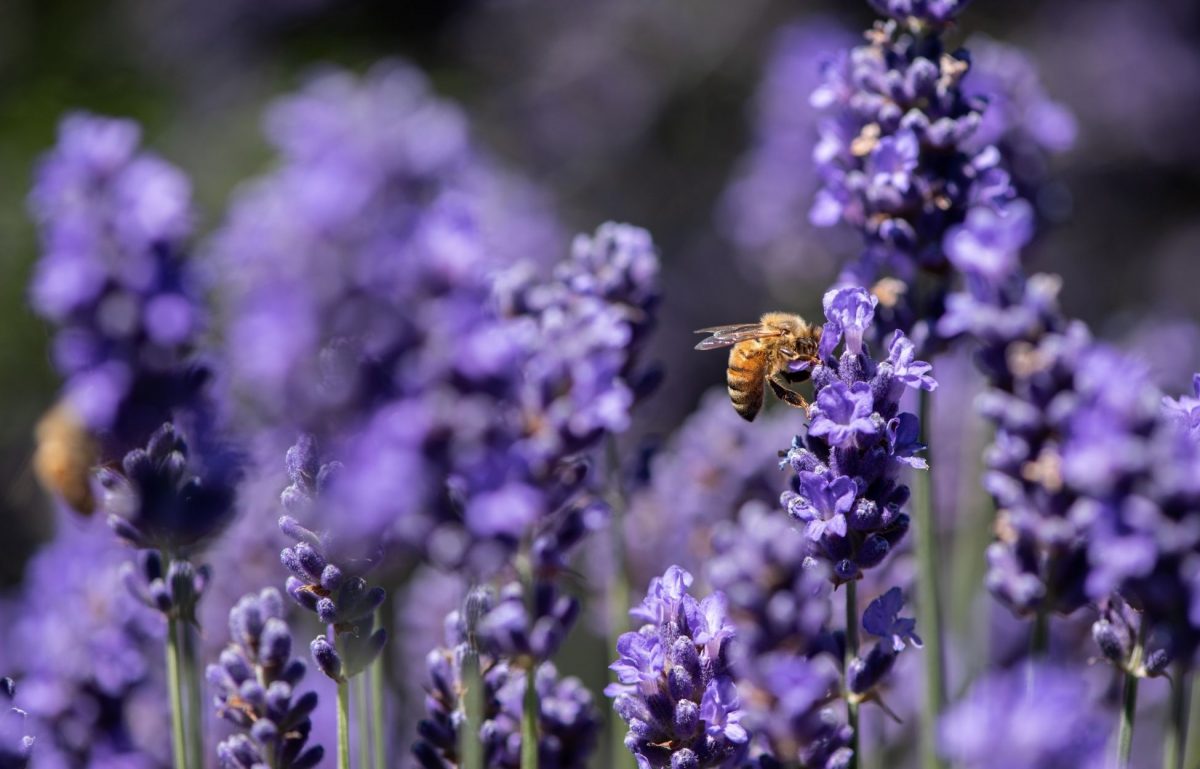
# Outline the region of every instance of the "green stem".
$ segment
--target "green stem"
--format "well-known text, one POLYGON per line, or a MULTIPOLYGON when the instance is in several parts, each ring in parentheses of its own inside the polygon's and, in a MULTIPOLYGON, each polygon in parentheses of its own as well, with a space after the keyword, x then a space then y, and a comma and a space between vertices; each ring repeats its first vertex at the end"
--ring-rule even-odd
POLYGON ((536 686, 536 668, 531 667, 527 673, 521 724, 521 769, 537 769, 539 763, 538 758, 538 723, 539 704, 536 686))
POLYGON ((1117 769, 1128 769, 1130 762, 1134 722, 1136 711, 1137 696, 1139 679, 1135 674, 1126 672, 1124 676, 1124 683, 1122 697, 1122 705, 1119 723, 1117 769))
POLYGON ((370 734, 369 729, 370 721, 367 717, 367 676, 360 675, 352 685, 354 698, 353 711, 353 718, 356 723, 359 765, 363 767, 372 767, 370 734))
POLYGON ((203 712, 202 708, 203 696, 201 680, 199 674, 195 631, 188 623, 180 622, 177 627, 181 639, 182 657, 181 662, 186 690, 187 727, 189 742, 189 757, 193 769, 200 769, 204 768, 203 712))
POLYGON ((1163 769, 1182 769, 1188 734, 1188 703, 1191 685, 1190 671, 1181 663, 1176 665, 1171 687, 1170 699, 1165 729, 1165 743, 1163 769))
POLYGON ((188 769, 182 688, 183 684, 181 670, 177 628, 177 621, 169 617, 166 644, 166 661, 172 725, 172 752, 174 769, 188 769))
POLYGON ((859 649, 859 637, 858 628, 859 620, 857 606, 857 586, 855 580, 845 583, 846 643, 843 671, 846 682, 845 696, 847 701, 848 724, 852 731, 851 744, 852 755, 848 769, 859 769, 861 745, 859 723, 859 705, 854 695, 850 692, 848 679, 851 662, 857 657, 859 649))
MULTIPOLYGON (((384 769, 387 765, 385 751, 383 690, 384 686, 383 655, 381 654, 369 668, 371 724, 373 740, 373 769, 384 769)), ((382 617, 376 616, 381 625, 382 617)))
MULTIPOLYGON (((621 476, 621 469, 615 436, 610 434, 606 442, 606 463, 609 505, 611 509, 610 522, 611 545, 613 554, 614 574, 608 585, 608 629, 607 650, 609 655, 614 654, 619 636, 628 626, 628 614, 631 590, 623 537, 624 533, 625 497, 621 476)), ((634 769, 633 755, 626 749, 624 742, 626 730, 623 722, 610 707, 607 711, 610 755, 608 765, 612 769, 634 769)), ((605 673, 612 682, 616 681, 615 674, 607 670, 608 656, 600 660, 605 666, 605 673)))
POLYGON ((344 678, 337 685, 337 714, 338 746, 337 757, 338 769, 350 769, 350 763, 349 686, 349 680, 344 678))
POLYGON ((1139 678, 1138 673, 1142 663, 1147 623, 1143 616, 1137 642, 1133 650, 1124 676, 1117 744, 1117 769, 1128 769, 1130 762, 1134 724, 1136 712, 1139 678))
POLYGON ((1188 769, 1200 769, 1200 724, 1200 686, 1191 685, 1188 727, 1186 732, 1185 745, 1184 766, 1188 769))
POLYGON ((484 756, 480 729, 484 714, 483 680, 480 665, 476 627, 478 612, 474 595, 476 587, 468 591, 464 605, 463 614, 466 620, 466 649, 462 663, 463 709, 465 722, 459 730, 458 739, 458 750, 463 769, 484 769, 484 756))
MULTIPOLYGON (((931 470, 926 470, 913 473, 912 494, 913 526, 916 531, 916 554, 918 565, 918 622, 925 645, 923 653, 925 677, 925 692, 921 725, 921 766, 925 769, 937 769, 941 766, 936 749, 936 724, 945 704, 944 663, 942 649, 942 613, 937 574, 937 519, 935 514, 931 470)), ((929 444, 930 394, 922 389, 919 396, 920 424, 924 443, 929 444)))

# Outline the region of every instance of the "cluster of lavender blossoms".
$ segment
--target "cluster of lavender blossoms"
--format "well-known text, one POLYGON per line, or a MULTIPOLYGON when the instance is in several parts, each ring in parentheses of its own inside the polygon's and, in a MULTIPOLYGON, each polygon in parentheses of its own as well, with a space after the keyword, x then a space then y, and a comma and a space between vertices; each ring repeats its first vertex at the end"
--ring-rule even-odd
POLYGON ((741 723, 742 705, 730 666, 728 647, 736 631, 727 614, 727 599, 718 592, 698 601, 688 593, 693 575, 673 565, 660 577, 652 579, 644 602, 630 610, 630 616, 645 623, 638 631, 621 634, 617 644, 618 659, 612 666, 619 683, 609 684, 604 693, 613 698, 615 711, 630 727, 624 743, 644 769, 700 769, 704 767, 735 767, 746 753, 750 735, 741 723))
POLYGON ((858 580, 864 570, 877 566, 908 531, 909 517, 903 510, 910 493, 899 477, 901 467, 924 468, 919 420, 914 414, 900 411, 900 399, 906 387, 931 391, 937 387, 929 364, 915 359, 915 345, 899 330, 892 335, 886 359, 876 363, 863 339, 871 330, 877 299, 858 286, 828 291, 824 299, 827 321, 820 341, 820 361, 812 370, 815 398, 809 410, 810 422, 805 435, 796 437, 784 460, 796 473, 781 501, 791 517, 801 524, 813 555, 831 564, 834 583, 858 580), (840 357, 833 356, 836 348, 844 339, 844 349, 840 357))
POLYGON ((218 715, 235 725, 240 731, 217 745, 217 754, 223 769, 252 769, 263 766, 285 769, 310 769, 320 762, 324 754, 322 746, 306 747, 311 727, 310 714, 318 703, 314 691, 297 696, 296 689, 306 673, 305 663, 292 657, 292 637, 284 617, 284 602, 275 588, 265 588, 258 594, 247 594, 230 610, 229 621, 231 641, 217 664, 207 666, 206 677, 215 694, 218 715))
MULTIPOLYGON (((1071 146, 1075 124, 1067 111, 1044 95, 1030 67, 986 69, 974 77, 975 62, 965 51, 947 51, 942 35, 966 2, 912 2, 872 3, 889 20, 875 23, 865 42, 826 65, 823 84, 812 93, 811 105, 827 112, 813 156, 823 183, 809 216, 814 225, 831 226, 842 221, 863 234, 866 244, 860 256, 843 270, 842 281, 870 286, 885 275, 890 279, 876 286, 886 312, 880 335, 890 328, 907 329, 921 350, 931 342, 938 319, 942 316, 953 273, 944 241, 949 230, 967 220, 970 211, 1002 209, 1022 193, 1036 196, 1044 180, 1045 156, 1071 146)), ((1004 57, 1024 65, 1024 57, 1015 50, 990 48, 986 62, 1004 57)))
POLYGON ((453 769, 462 765, 463 726, 472 722, 464 694, 468 679, 464 667, 468 659, 477 661, 481 688, 478 733, 485 768, 492 769, 516 769, 521 766, 521 722, 525 690, 532 674, 537 695, 538 766, 550 769, 584 769, 599 737, 600 721, 588 689, 575 677, 560 678, 552 663, 544 662, 531 669, 516 662, 511 649, 495 643, 493 636, 483 633, 476 635, 475 627, 483 628, 480 618, 496 611, 494 598, 485 590, 476 590, 469 596, 462 610, 454 610, 444 618, 445 646, 430 650, 426 656, 425 715, 417 727, 418 738, 411 751, 422 769, 453 769))

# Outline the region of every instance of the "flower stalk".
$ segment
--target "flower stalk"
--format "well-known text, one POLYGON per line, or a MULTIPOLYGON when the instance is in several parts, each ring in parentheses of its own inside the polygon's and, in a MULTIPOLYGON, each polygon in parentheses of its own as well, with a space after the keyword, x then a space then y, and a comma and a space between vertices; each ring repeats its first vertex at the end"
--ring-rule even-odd
POLYGON ((172 729, 172 756, 174 769, 189 769, 188 759, 187 741, 182 691, 184 687, 177 628, 178 620, 169 617, 166 641, 166 659, 168 691, 170 702, 172 729))
MULTIPOLYGON (((937 541, 937 518, 935 513, 931 468, 912 473, 912 507, 915 518, 919 593, 918 620, 922 628, 926 646, 924 653, 925 689, 921 727, 921 765, 926 769, 936 769, 940 766, 936 746, 936 724, 945 706, 944 663, 942 651, 942 604, 939 592, 937 541)), ((930 392, 926 390, 919 390, 919 417, 922 434, 922 443, 928 445, 930 392)))

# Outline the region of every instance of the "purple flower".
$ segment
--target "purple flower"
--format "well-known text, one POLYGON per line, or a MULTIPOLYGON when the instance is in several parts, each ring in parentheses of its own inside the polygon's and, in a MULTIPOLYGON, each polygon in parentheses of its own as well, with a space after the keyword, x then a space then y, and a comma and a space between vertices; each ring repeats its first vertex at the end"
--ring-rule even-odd
POLYGON ((998 209, 986 206, 975 207, 969 211, 963 224, 950 229, 946 234, 945 251, 953 265, 962 272, 977 275, 994 284, 1002 283, 1018 268, 1020 251, 1032 239, 1034 213, 1028 202, 1018 199, 998 209))
POLYGON ((284 618, 284 604, 278 591, 268 587, 258 594, 247 594, 231 609, 229 618, 231 639, 218 664, 208 665, 206 675, 209 685, 214 689, 218 715, 235 725, 240 731, 218 744, 217 753, 223 766, 250 769, 264 764, 292 769, 309 769, 319 764, 324 752, 321 746, 305 747, 312 726, 309 716, 318 703, 315 691, 296 697, 295 690, 306 673, 304 662, 292 656, 292 637, 284 618))
POLYGON ((918 417, 898 411, 905 384, 932 389, 936 386, 928 365, 916 360, 904 336, 893 336, 891 360, 876 364, 863 340, 873 318, 874 304, 862 288, 850 286, 828 292, 824 298, 829 322, 822 337, 822 358, 811 374, 816 394, 806 435, 796 437, 783 462, 795 471, 790 488, 780 498, 792 516, 805 522, 812 555, 828 561, 833 566, 830 576, 836 583, 860 578, 862 569, 878 566, 908 529, 908 516, 901 511, 908 498, 908 489, 897 480, 899 466, 921 466, 918 417), (845 333, 845 348, 839 359, 834 353, 844 328, 855 329, 855 334, 845 333))
POLYGON ((1020 665, 1008 671, 991 674, 975 684, 964 699, 950 708, 939 722, 940 748, 944 756, 966 769, 997 769, 1014 766, 1044 769, 1067 766, 1094 769, 1103 765, 1110 720, 1097 706, 1082 671, 1035 664, 1031 671, 1020 665))
POLYGON ((725 614, 726 600, 717 593, 698 603, 686 590, 693 580, 689 573, 673 566, 650 589, 641 607, 630 612, 634 618, 649 620, 640 630, 623 634, 618 640, 619 660, 610 666, 618 675, 618 682, 605 688, 605 695, 614 698, 614 710, 630 726, 625 742, 641 766, 661 769, 681 767, 727 767, 744 755, 750 736, 741 723, 743 713, 736 686, 728 669, 728 649, 734 631, 725 614))
POLYGON ((797 481, 799 493, 785 492, 787 511, 793 518, 806 523, 805 535, 813 540, 819 540, 827 531, 834 536, 845 537, 847 532, 846 515, 852 508, 858 490, 852 479, 842 476, 831 480, 822 474, 811 472, 800 472, 797 481))
POLYGON ((872 436, 880 431, 872 418, 873 397, 870 386, 862 381, 851 386, 839 381, 821 390, 810 412, 812 420, 809 429, 809 435, 825 438, 831 445, 841 448, 850 448, 856 446, 859 436, 872 436))
POLYGON ((873 635, 891 640, 893 651, 900 652, 906 647, 906 642, 911 642, 916 648, 921 648, 923 643, 915 631, 915 620, 911 618, 900 618, 899 613, 905 603, 900 587, 894 587, 870 603, 863 614, 862 625, 865 630, 873 635))
POLYGON ((889 354, 888 361, 892 367, 892 374, 896 380, 906 386, 931 392, 936 389, 937 383, 930 374, 932 367, 928 362, 915 360, 916 346, 898 329, 893 335, 888 347, 889 354))
POLYGON ((858 286, 828 290, 823 299, 824 311, 830 323, 834 325, 837 333, 829 335, 832 341, 822 340, 823 344, 836 345, 839 334, 844 337, 846 349, 856 355, 862 353, 864 332, 871 325, 879 299, 858 286))

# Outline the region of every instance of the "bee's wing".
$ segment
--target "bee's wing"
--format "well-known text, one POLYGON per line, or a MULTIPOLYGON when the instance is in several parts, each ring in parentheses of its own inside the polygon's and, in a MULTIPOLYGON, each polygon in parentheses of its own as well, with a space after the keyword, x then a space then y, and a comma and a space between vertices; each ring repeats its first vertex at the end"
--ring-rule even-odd
POLYGON ((781 331, 759 323, 751 324, 737 324, 704 328, 694 332, 711 334, 694 347, 698 350, 707 350, 731 346, 749 340, 768 337, 779 336, 781 331))

